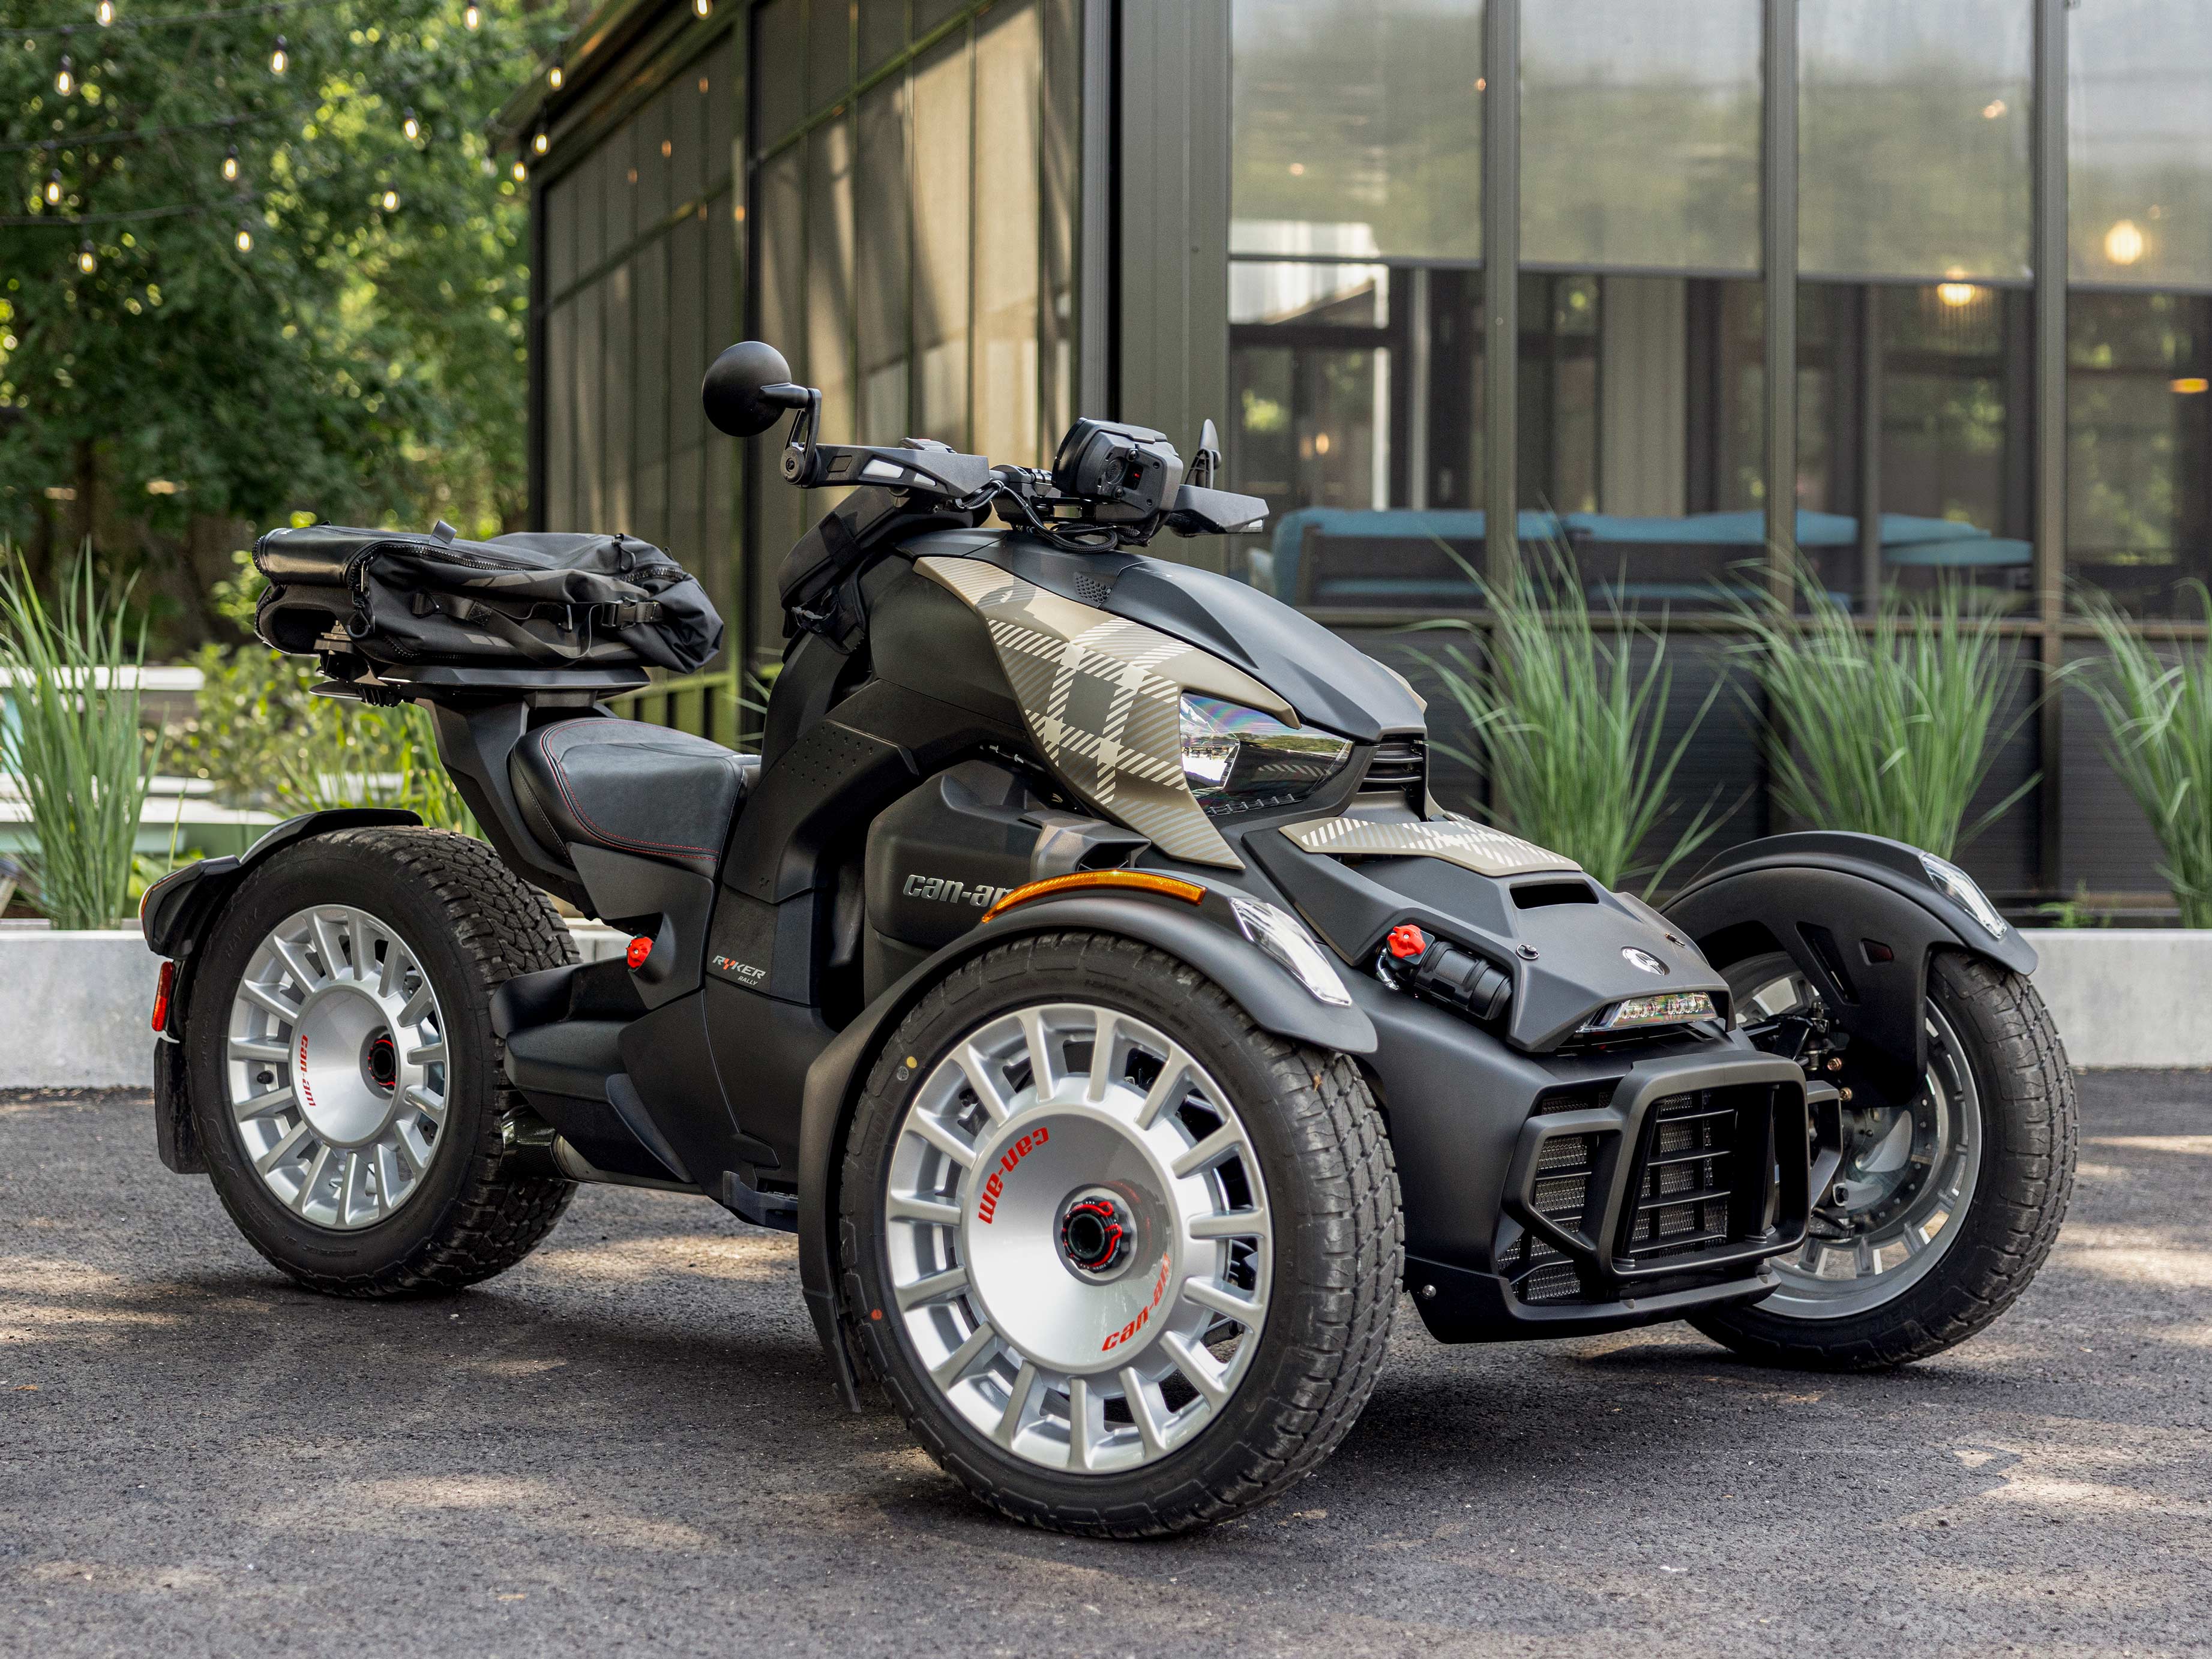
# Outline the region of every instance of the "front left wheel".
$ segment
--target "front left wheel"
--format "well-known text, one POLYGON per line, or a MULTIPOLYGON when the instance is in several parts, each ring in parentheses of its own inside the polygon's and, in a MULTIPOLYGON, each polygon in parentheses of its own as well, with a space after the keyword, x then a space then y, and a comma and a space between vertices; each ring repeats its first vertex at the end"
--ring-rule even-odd
POLYGON ((1219 1520, 1271 1497, 1322 1461, 1351 1428, 1378 1374, 1404 1265, 1396 1179, 1379 1115, 1355 1064, 1264 1032, 1218 987, 1178 961, 1122 939, 1074 933, 1018 939, 962 966, 922 999, 889 1042, 855 1113, 841 1187, 845 1316, 887 1390, 927 1449, 982 1500, 1013 1518, 1061 1530, 1121 1537, 1164 1534, 1219 1520))

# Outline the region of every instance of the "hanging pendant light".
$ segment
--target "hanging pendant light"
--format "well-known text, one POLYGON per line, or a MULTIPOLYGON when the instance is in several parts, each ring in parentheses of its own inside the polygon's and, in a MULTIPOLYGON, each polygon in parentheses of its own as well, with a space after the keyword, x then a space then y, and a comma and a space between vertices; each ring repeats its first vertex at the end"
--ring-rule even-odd
POLYGON ((525 161, 519 159, 513 164, 512 172, 513 178, 518 183, 526 181, 528 176, 528 169, 525 161))
POLYGON ((482 19, 480 7, 472 1, 465 7, 463 16, 465 27, 472 32, 479 28, 482 19))
POLYGON ((561 65, 556 64, 549 69, 547 77, 549 88, 553 90, 559 90, 562 85, 565 78, 564 71, 561 65))
POLYGON ((403 124, 403 129, 407 138, 411 142, 418 140, 421 131, 421 125, 415 112, 410 107, 405 110, 403 124))
POLYGON ((71 94, 76 84, 71 56, 64 53, 55 77, 54 84, 58 93, 64 98, 71 94))
POLYGON ((276 40, 270 58, 270 67, 271 74, 283 76, 289 66, 287 38, 280 34, 276 40))
POLYGON ((388 213, 396 211, 399 206, 400 198, 395 189, 387 188, 381 193, 380 204, 384 211, 388 213))
POLYGON ((43 191, 44 198, 48 206, 58 206, 62 200, 63 188, 58 169, 50 173, 43 191))
POLYGON ((240 221, 234 243, 240 253, 251 252, 253 246, 253 240, 250 228, 245 221, 240 221))
POLYGON ((240 173, 240 165, 235 146, 228 149, 221 166, 221 176, 226 183, 236 182, 240 173))
POLYGON ((77 261, 79 270, 82 274, 89 275, 95 270, 97 262, 93 243, 88 239, 82 242, 77 261))
POLYGON ((535 134, 532 142, 532 149, 534 154, 540 155, 546 154, 550 143, 548 134, 544 128, 541 126, 535 134))
POLYGON ((99 0, 96 10, 96 18, 100 26, 104 27, 112 24, 117 12, 112 0, 99 0))

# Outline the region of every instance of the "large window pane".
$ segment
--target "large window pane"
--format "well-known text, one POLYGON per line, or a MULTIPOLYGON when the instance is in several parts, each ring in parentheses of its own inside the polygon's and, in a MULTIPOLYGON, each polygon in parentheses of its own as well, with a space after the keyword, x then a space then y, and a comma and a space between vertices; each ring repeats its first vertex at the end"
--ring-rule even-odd
POLYGON ((2160 286, 2212 287, 2212 8, 2200 0, 2087 0, 2068 12, 2070 269, 2077 280, 2160 286))
POLYGON ((2033 574, 2030 402, 2033 301, 2027 293, 1959 282, 1918 286, 1808 283, 1800 289, 1798 543, 1831 592, 1865 609, 1890 585, 1924 589, 1945 580, 1961 580, 2023 595, 2033 574))
POLYGON ((969 439, 969 208, 972 137, 971 64, 968 41, 957 37, 917 67, 914 77, 915 255, 913 333, 919 371, 918 434, 966 449, 969 439))
POLYGON ((909 404, 910 225, 907 130, 908 88, 902 78, 881 85, 861 99, 857 112, 857 314, 861 402, 859 425, 863 442, 889 443, 908 433, 913 425, 909 404))
POLYGON ((975 441, 977 450, 1000 462, 1036 465, 1041 441, 1037 398, 1040 248, 1038 118, 1042 40, 1035 3, 1015 12, 990 14, 980 27, 975 46, 977 197, 975 258, 975 441))
POLYGON ((1046 27, 1045 68, 1047 81, 1042 139, 1043 167, 1044 307, 1040 325, 1040 349, 1043 361, 1042 410, 1044 449, 1049 453, 1074 417, 1076 327, 1076 222, 1080 186, 1082 0, 1043 0, 1046 27))
POLYGON ((805 53, 804 0, 770 0, 756 12, 750 82, 756 115, 756 143, 764 149, 774 145, 799 124, 805 112, 805 84, 801 76, 805 53))
POLYGON ((2019 279, 2029 275, 2032 9, 2028 0, 1802 0, 1801 9, 1800 264, 1807 275, 2019 279))
MULTIPOLYGON (((786 149, 757 169, 754 196, 757 337, 783 349, 798 375, 806 375, 805 343, 804 144, 786 149)), ((750 441, 749 488, 754 522, 750 562, 754 578, 752 619, 755 647, 771 650, 780 647, 781 616, 775 588, 775 574, 784 555, 807 525, 805 493, 785 486, 778 471, 783 430, 780 428, 750 441)))
POLYGON ((847 121, 841 118, 814 129, 808 137, 806 308, 806 374, 822 395, 818 431, 823 442, 848 443, 855 441, 853 350, 854 238, 850 128, 847 121))
POLYGON ((1759 265, 1760 7, 1758 0, 1550 0, 1522 9, 1522 256, 1530 264, 1756 270, 1759 265))
POLYGON ((809 112, 818 111, 844 96, 850 86, 852 40, 851 0, 810 0, 807 29, 806 94, 809 112))
POLYGON ((2212 297, 2163 294, 2075 293, 2069 301, 2067 554, 2070 572, 2142 615, 2172 615, 2182 580, 2212 578, 2212 297))
POLYGON ((1482 49, 1481 0, 1232 0, 1232 251, 1262 254, 1472 258, 1479 255, 1482 49))

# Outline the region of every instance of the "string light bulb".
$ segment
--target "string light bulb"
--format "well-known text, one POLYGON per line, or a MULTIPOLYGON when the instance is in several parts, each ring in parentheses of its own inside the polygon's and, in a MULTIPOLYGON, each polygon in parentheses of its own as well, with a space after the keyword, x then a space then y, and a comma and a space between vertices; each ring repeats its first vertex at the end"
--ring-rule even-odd
POLYGON ((88 239, 82 242, 77 261, 78 267, 81 272, 87 275, 92 274, 96 267, 96 257, 92 241, 88 239))
POLYGON ((528 174, 528 167, 524 161, 518 159, 512 166, 512 175, 515 182, 520 183, 526 180, 528 174))
POLYGON ((396 211, 398 207, 400 199, 396 189, 387 188, 381 193, 380 203, 383 210, 388 213, 396 211))
POLYGON ((270 58, 270 68, 272 74, 281 76, 285 73, 289 65, 288 41, 281 33, 276 40, 270 58))
POLYGON ((228 149, 221 167, 222 178, 226 182, 235 182, 240 176, 240 166, 235 146, 228 149))
POLYGON ((696 16, 702 19, 710 15, 713 9, 713 0, 693 0, 693 9, 696 16))
POLYGON ((239 225, 234 240, 234 245, 240 253, 251 252, 253 246, 253 239, 250 229, 246 222, 241 221, 239 225))
POLYGON ((549 88, 553 90, 558 91, 562 85, 565 78, 563 69, 558 64, 549 68, 547 78, 549 88))
POLYGON ((463 15, 464 25, 467 29, 473 32, 479 28, 482 19, 480 7, 472 1, 465 6, 463 15))
POLYGON ((43 191, 44 199, 50 207, 60 204, 63 194, 63 188, 58 169, 50 173, 43 191))
POLYGON ((98 23, 103 27, 112 25, 115 17, 115 7, 112 0, 100 0, 95 11, 98 23))
POLYGON ((421 125, 416 113, 410 106, 404 112, 403 129, 406 137, 411 142, 418 140, 421 131, 421 125))
POLYGON ((59 67, 55 77, 54 84, 58 93, 64 97, 70 95, 76 84, 71 57, 65 53, 61 58, 59 67))
POLYGON ((542 125, 536 133, 532 141, 532 149, 534 154, 540 155, 546 154, 550 145, 549 135, 542 125))

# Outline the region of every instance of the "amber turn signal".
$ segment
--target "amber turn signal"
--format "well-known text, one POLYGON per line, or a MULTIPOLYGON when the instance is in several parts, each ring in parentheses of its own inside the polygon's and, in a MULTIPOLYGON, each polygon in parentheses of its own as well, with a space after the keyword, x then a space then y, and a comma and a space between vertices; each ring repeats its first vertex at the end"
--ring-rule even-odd
POLYGON ((151 1030, 157 1034, 164 1032, 172 999, 175 978, 175 963, 170 960, 163 960, 160 965, 156 993, 151 1016, 151 1030))
POLYGON ((982 920, 987 923, 1011 908, 1030 900, 1081 888, 1114 888, 1155 892, 1195 904, 1204 900, 1206 889, 1195 883, 1145 872, 1121 870, 1100 870, 1051 877, 1016 887, 987 911, 982 920))

